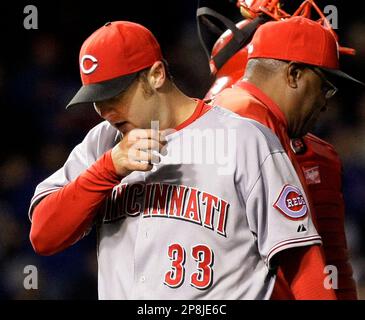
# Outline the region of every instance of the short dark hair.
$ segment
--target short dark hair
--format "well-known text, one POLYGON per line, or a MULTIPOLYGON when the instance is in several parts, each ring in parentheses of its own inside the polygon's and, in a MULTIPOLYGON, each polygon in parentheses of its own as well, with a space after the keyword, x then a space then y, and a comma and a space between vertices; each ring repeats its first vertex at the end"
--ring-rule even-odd
POLYGON ((245 75, 250 76, 254 73, 254 74, 258 74, 265 77, 269 77, 272 75, 276 74, 283 65, 283 64, 288 63, 287 62, 279 60, 267 58, 255 58, 248 60, 248 63, 247 63, 245 75))

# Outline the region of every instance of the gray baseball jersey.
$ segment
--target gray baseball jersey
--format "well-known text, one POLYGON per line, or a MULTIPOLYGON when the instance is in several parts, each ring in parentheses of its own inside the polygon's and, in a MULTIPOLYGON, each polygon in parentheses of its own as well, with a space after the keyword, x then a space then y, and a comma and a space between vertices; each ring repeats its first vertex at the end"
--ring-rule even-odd
MULTIPOLYGON (((106 200, 97 216, 98 246, 98 286, 100 299, 269 299, 275 282, 275 267, 272 262, 275 254, 288 248, 318 244, 322 242, 311 221, 306 197, 293 167, 276 136, 267 128, 254 121, 242 118, 224 109, 214 107, 185 128, 168 136, 167 153, 151 172, 133 172, 114 187, 111 196, 106 200)), ((39 185, 32 200, 30 210, 44 196, 60 188, 75 178, 118 141, 118 132, 107 123, 103 122, 90 131, 82 143, 74 149, 63 167, 39 185)))

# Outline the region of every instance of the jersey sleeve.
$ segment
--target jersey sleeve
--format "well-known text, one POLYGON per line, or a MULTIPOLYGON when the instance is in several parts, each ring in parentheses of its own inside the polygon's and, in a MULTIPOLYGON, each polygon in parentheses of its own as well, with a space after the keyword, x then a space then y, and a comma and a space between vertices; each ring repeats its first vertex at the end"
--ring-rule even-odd
POLYGON ((39 184, 37 186, 34 194, 31 200, 30 207, 28 213, 30 220, 31 218, 33 209, 38 202, 47 195, 60 189, 75 179, 84 171, 88 168, 103 154, 115 145, 119 141, 120 137, 118 131, 105 121, 90 130, 81 143, 72 150, 62 168, 58 170, 39 184))
POLYGON ((269 154, 260 166, 259 177, 250 191, 246 201, 247 214, 251 230, 257 239, 257 243, 260 254, 269 268, 273 267, 271 263, 273 257, 279 252, 290 248, 317 244, 321 244, 321 239, 316 230, 310 217, 310 212, 307 198, 295 170, 286 153, 280 151, 269 154))
POLYGON ((240 133, 241 148, 237 148, 237 155, 236 184, 240 186, 243 204, 245 208, 248 225, 256 243, 257 249, 261 257, 269 268, 273 268, 272 259, 280 251, 296 247, 321 244, 321 239, 317 232, 311 219, 311 215, 306 195, 292 163, 276 135, 268 128, 253 120, 249 120, 251 126, 240 133))

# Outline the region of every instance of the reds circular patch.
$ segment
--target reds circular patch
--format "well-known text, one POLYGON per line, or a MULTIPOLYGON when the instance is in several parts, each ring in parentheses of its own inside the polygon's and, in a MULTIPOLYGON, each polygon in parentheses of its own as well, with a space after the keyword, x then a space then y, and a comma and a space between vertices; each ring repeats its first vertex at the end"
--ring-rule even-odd
POLYGON ((274 207, 280 211, 285 216, 290 219, 301 219, 305 217, 308 211, 307 205, 303 195, 300 189, 296 187, 289 185, 283 186, 283 188, 277 200, 274 204, 274 207))

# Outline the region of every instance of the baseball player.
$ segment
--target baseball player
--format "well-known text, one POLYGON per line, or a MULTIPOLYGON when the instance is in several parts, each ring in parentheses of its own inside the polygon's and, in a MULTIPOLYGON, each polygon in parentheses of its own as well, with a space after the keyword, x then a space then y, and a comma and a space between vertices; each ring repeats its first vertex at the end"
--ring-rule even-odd
MULTIPOLYGON (((256 109, 245 107, 245 100, 239 87, 240 79, 244 73, 247 61, 248 50, 242 42, 234 51, 226 52, 230 49, 228 45, 232 40, 232 32, 225 32, 217 41, 212 51, 211 70, 218 70, 215 82, 207 94, 207 99, 213 99, 217 95, 216 103, 242 115, 256 120, 272 129, 280 138, 289 156, 294 163, 298 162, 297 168, 303 182, 307 187, 313 206, 312 212, 318 232, 323 238, 323 246, 326 263, 337 267, 339 278, 338 286, 336 293, 338 299, 357 299, 356 286, 352 276, 352 269, 349 261, 344 226, 344 203, 341 188, 341 162, 332 146, 312 134, 308 134, 304 138, 292 139, 288 145, 286 135, 280 128, 280 122, 274 121, 278 117, 268 106, 264 108, 260 107, 256 109), (235 84, 232 89, 222 90, 235 84), (221 56, 225 58, 222 62, 221 56)), ((268 1, 256 1, 254 5, 261 10, 255 11, 244 1, 239 1, 241 9, 251 18, 240 22, 236 27, 247 33, 255 30, 246 30, 258 12, 270 13, 270 19, 278 20, 290 16, 285 13, 278 12, 282 17, 277 16, 278 13, 273 11, 276 7, 272 6, 264 6, 268 1)), ((280 270, 272 298, 277 299, 292 299, 292 294, 281 275, 280 270)), ((353 54, 353 49, 340 47, 340 53, 353 54)), ((309 16, 308 6, 301 14, 309 16)), ((265 19, 261 17, 259 23, 266 23, 265 19)), ((307 5, 313 5, 305 2, 300 6, 307 5)), ((324 17, 320 11, 319 16, 324 17)), ((249 34, 246 40, 250 40, 249 34)))
POLYGON ((318 246, 321 241, 312 223, 307 199, 302 186, 288 157, 276 136, 267 128, 254 121, 242 118, 224 109, 208 106, 201 100, 193 99, 183 94, 170 79, 158 43, 150 31, 138 24, 125 21, 116 21, 107 24, 93 33, 83 44, 80 53, 80 72, 83 85, 67 107, 82 104, 92 105, 105 121, 94 127, 72 152, 62 168, 38 185, 31 203, 29 212, 32 223, 30 238, 36 252, 46 255, 54 254, 70 246, 84 236, 95 223, 98 235, 98 289, 99 299, 269 299, 275 282, 276 267, 281 266, 289 282, 295 285, 300 278, 308 284, 308 290, 295 298, 320 299, 335 299, 334 290, 324 288, 323 260, 318 246), (295 257, 296 266, 289 262, 288 255, 295 257))

